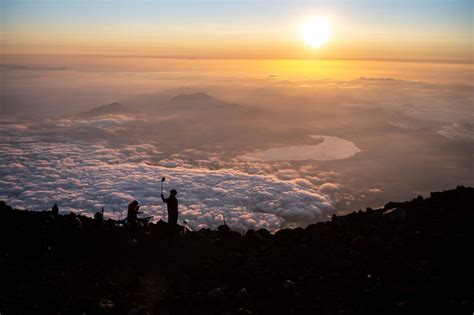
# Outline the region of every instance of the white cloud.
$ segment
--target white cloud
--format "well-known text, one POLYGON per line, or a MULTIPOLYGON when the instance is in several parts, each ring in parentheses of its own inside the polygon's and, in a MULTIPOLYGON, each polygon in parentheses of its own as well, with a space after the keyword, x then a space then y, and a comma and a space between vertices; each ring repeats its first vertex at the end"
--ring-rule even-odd
POLYGON ((441 135, 447 138, 452 140, 467 141, 474 141, 474 131, 472 131, 456 123, 451 123, 453 124, 446 125, 441 128, 442 129, 437 132, 441 135))
MULTIPOLYGON (((10 137, 0 134, 0 159, 2 166, 0 173, 0 199, 6 199, 9 204, 34 210, 45 210, 58 203, 61 211, 73 211, 92 214, 104 207, 106 211, 106 216, 118 219, 125 217, 128 203, 135 198, 140 202, 145 215, 153 215, 156 220, 166 215, 165 205, 160 200, 160 178, 166 175, 165 190, 167 194, 172 187, 178 190, 181 218, 187 220, 194 228, 213 227, 223 223, 221 214, 225 214, 227 223, 237 229, 260 228, 276 229, 284 227, 308 224, 320 220, 327 220, 334 210, 334 191, 339 186, 327 184, 319 189, 308 180, 295 178, 299 175, 298 171, 283 170, 275 175, 265 174, 265 172, 248 173, 241 170, 227 168, 212 170, 201 168, 186 168, 170 163, 180 159, 178 154, 175 160, 165 161, 156 166, 147 164, 150 156, 161 150, 151 145, 138 145, 134 148, 126 147, 112 148, 103 144, 63 143, 43 142, 39 140, 24 142, 21 137, 10 137), (138 159, 130 159, 130 151, 138 153, 138 159)), ((317 174, 319 179, 323 174, 317 174)), ((258 167, 257 163, 251 167, 258 167)))

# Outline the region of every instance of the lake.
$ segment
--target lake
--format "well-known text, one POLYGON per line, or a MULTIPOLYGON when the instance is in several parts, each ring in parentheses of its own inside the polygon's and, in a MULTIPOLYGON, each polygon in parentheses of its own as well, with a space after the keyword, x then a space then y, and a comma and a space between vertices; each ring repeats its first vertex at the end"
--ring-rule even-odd
POLYGON ((352 142, 338 137, 322 135, 310 135, 309 137, 316 138, 314 139, 322 138, 324 141, 316 145, 302 145, 279 147, 263 150, 259 150, 247 153, 247 154, 238 156, 239 159, 247 161, 295 161, 310 160, 323 161, 345 159, 353 156, 362 151, 352 142))

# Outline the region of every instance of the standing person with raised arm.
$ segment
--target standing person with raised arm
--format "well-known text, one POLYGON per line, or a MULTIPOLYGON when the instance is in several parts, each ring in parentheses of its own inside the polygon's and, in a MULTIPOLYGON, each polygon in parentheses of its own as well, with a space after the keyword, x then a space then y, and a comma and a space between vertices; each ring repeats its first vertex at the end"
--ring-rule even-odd
POLYGON ((177 193, 178 192, 174 189, 173 188, 170 192, 170 196, 167 198, 164 197, 163 192, 161 195, 163 202, 167 203, 168 217, 168 223, 173 227, 177 226, 178 216, 178 201, 176 197, 177 193))

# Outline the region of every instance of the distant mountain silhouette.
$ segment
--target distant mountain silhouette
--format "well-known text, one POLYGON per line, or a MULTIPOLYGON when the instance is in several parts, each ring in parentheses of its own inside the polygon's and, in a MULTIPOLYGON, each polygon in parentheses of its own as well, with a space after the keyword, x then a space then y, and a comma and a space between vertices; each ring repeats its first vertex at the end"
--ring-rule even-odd
POLYGON ((171 89, 154 93, 150 93, 130 96, 122 100, 125 104, 133 104, 133 107, 146 112, 154 112, 159 105, 164 103, 168 101, 172 98, 181 94, 190 94, 199 92, 200 91, 193 88, 184 87, 180 87, 182 88, 171 89))
POLYGON ((18 64, 0 64, 0 71, 25 71, 29 70, 34 71, 63 71, 68 70, 70 69, 64 66, 55 67, 45 66, 29 66, 18 64))
POLYGON ((96 107, 89 110, 78 115, 77 116, 81 118, 91 118, 103 116, 121 115, 132 114, 136 113, 136 111, 125 106, 119 103, 114 102, 114 103, 109 104, 96 107))
POLYGON ((160 116, 178 116, 182 118, 203 120, 208 116, 211 120, 217 116, 222 117, 240 115, 248 112, 247 108, 234 103, 223 101, 201 91, 191 88, 183 88, 168 90, 157 93, 153 93, 133 96, 125 100, 128 104, 132 104, 134 108, 147 113, 160 116))
POLYGON ((216 114, 221 115, 230 115, 239 114, 245 112, 245 108, 237 104, 227 102, 219 100, 203 92, 197 92, 199 93, 185 94, 181 94, 173 97, 155 108, 161 112, 161 113, 175 115, 173 114, 186 115, 196 115, 200 116, 203 115, 212 116, 216 114))
POLYGON ((219 101, 207 94, 202 92, 198 92, 196 93, 188 94, 184 94, 178 95, 170 99, 170 102, 179 103, 187 102, 192 103, 204 103, 215 102, 219 102, 219 101))

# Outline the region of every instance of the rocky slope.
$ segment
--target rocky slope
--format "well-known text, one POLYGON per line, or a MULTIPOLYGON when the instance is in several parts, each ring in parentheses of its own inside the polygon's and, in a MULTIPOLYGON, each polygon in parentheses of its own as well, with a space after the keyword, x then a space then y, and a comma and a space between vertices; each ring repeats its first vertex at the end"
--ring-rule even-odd
POLYGON ((72 214, 63 216, 45 212, 32 212, 12 209, 4 204, 0 204, 0 314, 405 314, 409 313, 424 314, 471 314, 474 309, 474 260, 471 254, 474 237, 474 188, 459 187, 453 190, 435 193, 426 199, 420 197, 408 202, 391 202, 381 209, 361 211, 303 228, 281 230, 273 235, 266 230, 248 231, 243 236, 222 225, 217 231, 205 230, 170 236, 167 224, 162 222, 133 228, 112 220, 102 221, 99 214, 95 219, 72 214))

